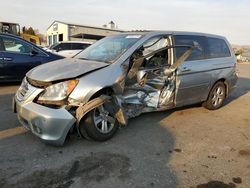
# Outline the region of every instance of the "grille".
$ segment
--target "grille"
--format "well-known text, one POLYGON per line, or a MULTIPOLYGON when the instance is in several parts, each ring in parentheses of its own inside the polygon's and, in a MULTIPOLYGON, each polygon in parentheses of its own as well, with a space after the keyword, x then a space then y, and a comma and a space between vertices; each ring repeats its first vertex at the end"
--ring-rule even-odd
POLYGON ((18 101, 22 101, 26 99, 35 89, 34 87, 29 84, 26 80, 27 79, 23 80, 23 81, 20 87, 17 92, 16 96, 18 101))
POLYGON ((22 88, 20 88, 17 93, 17 97, 19 101, 22 101, 27 93, 28 91, 22 88))

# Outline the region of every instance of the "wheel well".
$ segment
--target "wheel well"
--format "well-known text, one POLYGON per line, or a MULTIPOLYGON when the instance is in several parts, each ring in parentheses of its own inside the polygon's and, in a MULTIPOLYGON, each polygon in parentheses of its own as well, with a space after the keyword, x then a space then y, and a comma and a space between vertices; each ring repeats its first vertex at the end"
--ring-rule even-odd
POLYGON ((90 97, 89 101, 100 96, 104 94, 105 95, 109 95, 109 96, 113 94, 114 92, 112 88, 108 87, 104 88, 98 91, 90 97))
POLYGON ((224 83, 226 91, 226 98, 228 95, 228 83, 226 79, 222 78, 218 80, 213 84, 213 87, 216 83, 220 82, 224 83))
POLYGON ((212 89, 216 83, 221 82, 225 85, 226 93, 226 98, 228 95, 228 83, 226 79, 222 78, 220 79, 215 82, 214 83, 210 89, 209 93, 208 94, 206 100, 208 100, 209 94, 210 94, 212 89))

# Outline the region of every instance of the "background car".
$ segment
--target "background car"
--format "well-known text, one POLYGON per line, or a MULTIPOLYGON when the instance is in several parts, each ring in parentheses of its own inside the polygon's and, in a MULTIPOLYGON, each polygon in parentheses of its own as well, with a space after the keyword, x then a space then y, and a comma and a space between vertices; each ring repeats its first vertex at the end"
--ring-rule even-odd
POLYGON ((55 53, 65 57, 71 58, 86 48, 92 44, 91 42, 75 41, 68 41, 66 42, 60 42, 53 45, 48 48, 43 48, 47 51, 55 53))
POLYGON ((21 81, 27 72, 34 67, 44 63, 64 58, 64 57, 46 51, 40 48, 32 43, 25 40, 17 36, 9 34, 0 33, 0 82, 13 81, 21 81))

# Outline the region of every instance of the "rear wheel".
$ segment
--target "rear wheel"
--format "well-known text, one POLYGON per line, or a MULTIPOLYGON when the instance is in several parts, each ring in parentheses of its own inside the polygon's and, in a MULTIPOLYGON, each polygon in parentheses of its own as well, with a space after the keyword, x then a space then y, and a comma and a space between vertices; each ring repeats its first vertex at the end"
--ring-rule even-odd
POLYGON ((226 95, 226 91, 225 84, 222 82, 220 81, 216 83, 211 90, 209 94, 208 98, 206 102, 204 102, 203 106, 208 109, 211 110, 215 110, 221 107, 225 99, 226 95))
POLYGON ((116 120, 102 105, 98 107, 91 111, 87 114, 85 119, 80 123, 80 130, 81 132, 85 131, 90 138, 97 141, 105 141, 113 137, 113 136, 119 128, 117 120, 116 120))

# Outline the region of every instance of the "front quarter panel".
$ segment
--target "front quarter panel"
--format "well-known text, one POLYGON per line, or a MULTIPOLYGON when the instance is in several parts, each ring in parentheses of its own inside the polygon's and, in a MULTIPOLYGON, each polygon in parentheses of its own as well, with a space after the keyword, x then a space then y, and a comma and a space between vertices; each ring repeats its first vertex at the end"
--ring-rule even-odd
POLYGON ((79 78, 79 82, 74 90, 70 95, 69 97, 72 99, 79 101, 82 103, 84 103, 88 102, 92 95, 93 95, 100 90, 104 88, 110 87, 112 88, 115 84, 119 77, 123 76, 123 72, 119 64, 111 64, 111 65, 88 74, 83 76, 79 78))

